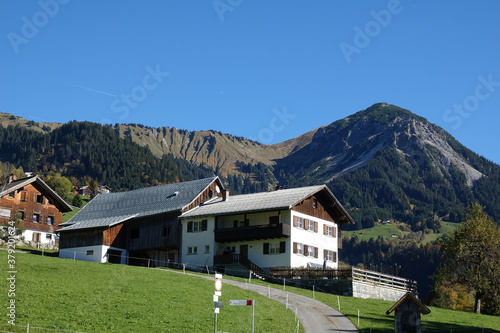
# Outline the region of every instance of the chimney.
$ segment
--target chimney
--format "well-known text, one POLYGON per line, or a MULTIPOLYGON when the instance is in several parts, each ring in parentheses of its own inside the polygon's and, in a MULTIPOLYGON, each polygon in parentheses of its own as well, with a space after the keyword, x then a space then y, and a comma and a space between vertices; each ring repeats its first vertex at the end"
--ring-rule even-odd
POLYGON ((14 174, 10 174, 9 176, 8 183, 12 183, 10 182, 17 180, 17 176, 14 174))
POLYGON ((222 198, 224 202, 225 201, 229 198, 229 190, 225 189, 227 190, 223 190, 222 194, 222 198))

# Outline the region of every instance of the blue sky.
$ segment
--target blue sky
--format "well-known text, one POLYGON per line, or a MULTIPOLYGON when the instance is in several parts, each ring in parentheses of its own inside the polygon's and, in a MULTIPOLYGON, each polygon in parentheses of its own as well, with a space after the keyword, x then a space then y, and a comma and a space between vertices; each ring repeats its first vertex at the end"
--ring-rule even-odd
POLYGON ((500 163, 500 60, 500 1, 426 1, 422 0, 380 1, 289 1, 211 0, 207 1, 163 0, 140 1, 54 0, 26 1, 6 0, 0 2, 0 53, 2 57, 0 64, 0 111, 40 122, 65 122, 76 119, 102 123, 136 123, 154 127, 167 126, 190 130, 213 130, 253 139, 267 144, 281 142, 340 119, 378 102, 385 102, 405 108, 444 128, 466 146, 496 163, 500 163))

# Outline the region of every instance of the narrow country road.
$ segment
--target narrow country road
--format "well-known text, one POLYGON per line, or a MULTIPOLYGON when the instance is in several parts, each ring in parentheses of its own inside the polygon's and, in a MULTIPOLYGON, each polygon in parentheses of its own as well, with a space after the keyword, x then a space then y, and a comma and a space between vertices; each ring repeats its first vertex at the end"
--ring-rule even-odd
MULTIPOLYGON (((289 309, 295 312, 303 327, 306 333, 335 332, 341 332, 346 333, 358 331, 354 324, 345 316, 333 308, 311 298, 299 295, 278 289, 254 284, 228 280, 224 280, 224 284, 227 284, 256 292, 262 295, 278 301, 283 304, 288 305, 289 309)), ((212 277, 186 273, 187 274, 208 279, 215 279, 212 277)), ((182 272, 167 270, 165 271, 182 274, 182 272)))

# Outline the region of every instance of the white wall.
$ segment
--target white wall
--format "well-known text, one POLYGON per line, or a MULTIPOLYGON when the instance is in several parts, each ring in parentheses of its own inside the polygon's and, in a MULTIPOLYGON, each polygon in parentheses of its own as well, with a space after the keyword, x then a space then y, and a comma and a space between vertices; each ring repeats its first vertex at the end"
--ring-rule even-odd
POLYGON ((127 251, 123 249, 116 248, 102 245, 97 245, 93 246, 89 246, 72 248, 59 249, 59 257, 62 258, 79 260, 86 261, 99 262, 104 263, 108 261, 107 251, 110 249, 119 251, 123 251, 122 252, 121 264, 127 264, 127 251))
POLYGON ((290 242, 291 244, 291 267, 307 267, 309 263, 313 263, 317 265, 323 266, 324 262, 324 251, 325 249, 333 251, 337 253, 337 262, 329 261, 325 262, 328 268, 338 268, 338 225, 332 222, 293 211, 292 214, 291 221, 293 221, 293 216, 297 216, 306 219, 318 222, 318 231, 315 232, 304 229, 293 227, 293 222, 292 222, 290 242), (310 246, 318 247, 318 258, 311 257, 306 254, 302 255, 297 254, 293 254, 293 242, 304 244, 310 246), (331 237, 323 235, 323 226, 325 224, 337 228, 337 237, 331 237))
POLYGON ((283 238, 281 239, 270 239, 254 241, 240 242, 235 242, 220 244, 219 247, 225 249, 234 247, 236 254, 240 254, 240 245, 248 245, 248 258, 258 266, 263 268, 267 267, 286 266, 290 266, 290 260, 292 252, 290 245, 290 238, 283 238), (263 254, 264 247, 264 243, 279 243, 284 241, 286 244, 286 249, 285 253, 271 254, 263 254))
POLYGON ((214 217, 208 217, 206 218, 199 218, 182 220, 181 227, 182 225, 181 242, 181 262, 202 267, 207 266, 213 266, 214 262, 213 258, 217 251, 215 244, 214 237, 215 221, 214 217), (207 231, 187 232, 187 226, 190 221, 197 222, 198 221, 207 220, 207 231), (197 254, 188 254, 188 248, 197 246, 197 254), (206 246, 209 246, 209 252, 205 251, 206 246))
POLYGON ((27 230, 26 230, 22 233, 22 237, 23 235, 25 241, 33 241, 33 234, 35 233, 39 233, 40 235, 40 239, 39 243, 44 244, 54 244, 58 237, 55 233, 49 233, 41 231, 27 230), (47 238, 47 235, 50 235, 50 238, 47 238))

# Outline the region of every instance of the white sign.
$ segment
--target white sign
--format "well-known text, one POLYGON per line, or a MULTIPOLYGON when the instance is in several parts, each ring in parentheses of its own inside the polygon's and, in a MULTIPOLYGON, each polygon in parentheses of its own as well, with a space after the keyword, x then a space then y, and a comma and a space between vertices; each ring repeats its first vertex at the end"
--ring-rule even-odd
POLYGON ((10 209, 0 208, 0 217, 4 217, 9 218, 11 217, 11 211, 10 209))
POLYGON ((243 306, 252 305, 252 300, 230 300, 229 303, 230 305, 243 306))

